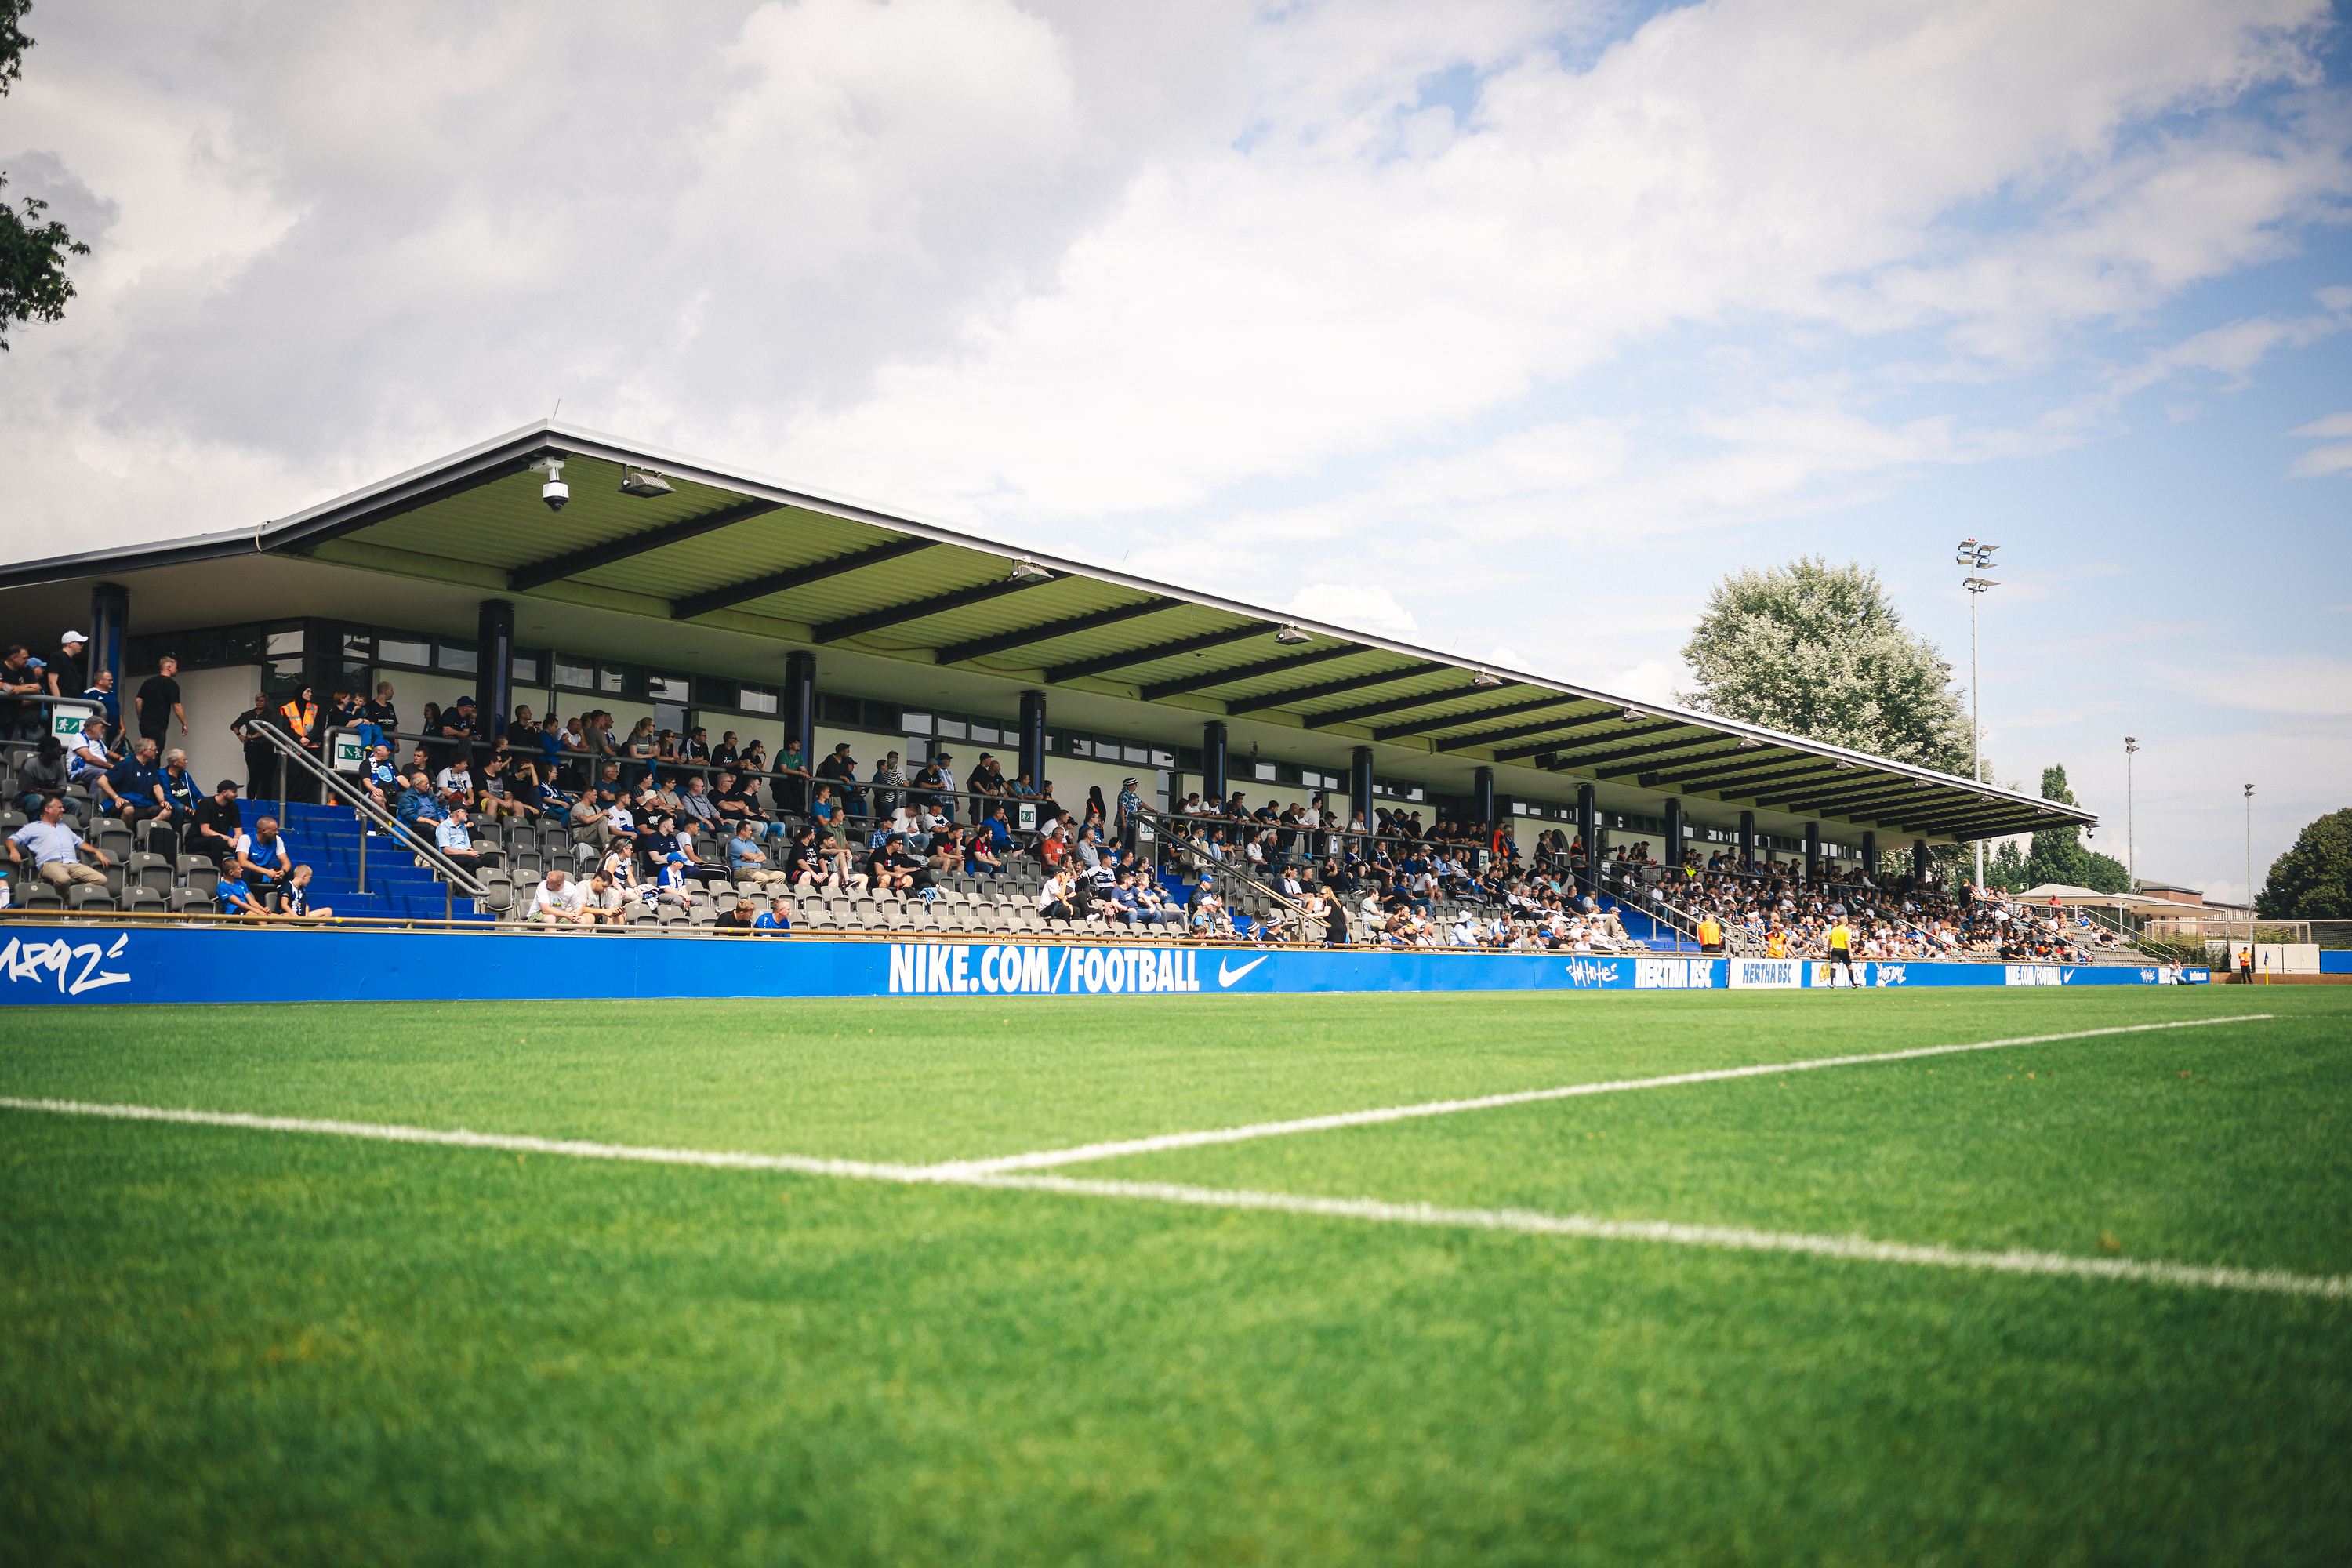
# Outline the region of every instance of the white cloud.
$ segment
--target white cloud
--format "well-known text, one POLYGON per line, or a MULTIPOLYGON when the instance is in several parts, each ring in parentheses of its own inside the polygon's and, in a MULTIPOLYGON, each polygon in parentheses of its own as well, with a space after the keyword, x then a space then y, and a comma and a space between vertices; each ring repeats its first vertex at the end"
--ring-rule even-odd
POLYGON ((1300 617, 1341 627, 1404 637, 1420 631, 1414 617, 1383 586, 1318 583, 1297 593, 1286 607, 1300 617))

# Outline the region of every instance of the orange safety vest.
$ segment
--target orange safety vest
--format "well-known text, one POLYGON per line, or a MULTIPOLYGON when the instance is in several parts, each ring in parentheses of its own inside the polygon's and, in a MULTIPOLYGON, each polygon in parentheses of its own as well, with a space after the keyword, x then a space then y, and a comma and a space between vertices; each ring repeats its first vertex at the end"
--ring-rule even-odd
POLYGON ((312 743, 310 731, 316 721, 319 710, 317 703, 300 704, 298 698, 281 706, 280 714, 287 721, 297 742, 308 746, 312 743))
POLYGON ((1722 929, 1712 918, 1702 919, 1697 927, 1698 940, 1703 946, 1717 946, 1722 943, 1722 929))

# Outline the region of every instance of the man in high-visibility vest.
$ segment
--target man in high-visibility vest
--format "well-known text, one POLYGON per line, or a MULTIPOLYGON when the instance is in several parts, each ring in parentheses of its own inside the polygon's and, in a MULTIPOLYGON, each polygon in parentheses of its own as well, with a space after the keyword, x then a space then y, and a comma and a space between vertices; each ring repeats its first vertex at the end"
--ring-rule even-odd
POLYGON ((1702 916, 1696 927, 1696 931, 1703 953, 1709 955, 1719 955, 1723 950, 1723 932, 1720 925, 1710 913, 1702 916))
MULTIPOLYGON (((320 711, 310 687, 305 685, 278 710, 278 722, 287 734, 315 760, 320 749, 320 711)), ((288 799, 316 800, 316 784, 307 773, 289 762, 281 763, 286 774, 280 784, 288 799)))
MULTIPOLYGON (((1859 984, 1852 961, 1852 932, 1843 918, 1840 917, 1833 923, 1827 937, 1832 965, 1843 968, 1847 985, 1851 988, 1859 984)), ((1834 985, 1835 968, 1832 968, 1832 982, 1834 985)))

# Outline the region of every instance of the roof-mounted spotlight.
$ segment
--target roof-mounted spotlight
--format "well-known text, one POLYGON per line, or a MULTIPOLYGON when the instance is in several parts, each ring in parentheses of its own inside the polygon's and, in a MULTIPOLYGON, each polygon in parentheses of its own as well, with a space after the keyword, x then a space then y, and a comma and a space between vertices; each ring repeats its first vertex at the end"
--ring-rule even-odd
POLYGON ((1474 671, 1471 683, 1472 687, 1476 689, 1493 689, 1503 685, 1502 680, 1482 667, 1474 671))
POLYGON ((1649 717, 1640 710, 1629 706, 1622 710, 1621 717, 1624 721, 1633 722, 1649 717))
POLYGON ((1309 634, 1300 629, 1294 624, 1283 624, 1275 634, 1275 639, 1279 645, 1297 646, 1309 643, 1312 639, 1309 634))
POLYGON ((1915 778, 1911 782, 1911 785, 1915 790, 1925 789, 1931 787, 1931 781, 1915 778))
POLYGON ((1008 580, 1013 583, 1034 583, 1052 580, 1054 574, 1028 557, 1024 556, 1013 560, 1008 580))
POLYGON ((624 494, 643 499, 668 496, 674 493, 673 487, 666 479, 651 471, 634 468, 625 465, 620 489, 624 494))
POLYGON ((1743 737, 1738 740, 1738 744, 1740 749, 1760 749, 1766 743, 1759 740, 1750 737, 1743 737))
POLYGON ((1858 765, 1851 761, 1840 760, 1834 760, 1834 767, 1839 770, 1852 770, 1858 765))
POLYGON ((553 457, 544 457, 530 464, 530 471, 539 472, 546 477, 541 488, 541 500, 551 511, 560 511, 569 501, 569 487, 561 478, 565 459, 553 457))

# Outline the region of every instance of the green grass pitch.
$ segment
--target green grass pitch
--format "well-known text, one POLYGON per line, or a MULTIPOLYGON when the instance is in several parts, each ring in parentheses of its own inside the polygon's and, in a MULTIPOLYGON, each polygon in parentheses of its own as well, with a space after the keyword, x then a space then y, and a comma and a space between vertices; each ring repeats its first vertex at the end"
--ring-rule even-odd
MULTIPOLYGON (((652 1164, 0 1110, 0 1562, 30 1563, 2339 1563, 2352 1558, 2352 1300, 1429 1226, 1072 1195, 652 1164)), ((2273 1018, 1570 1100, 1113 1159, 1069 1174, 2274 1270, 2352 1276, 2352 994, 2328 988, 2085 991, 558 1004, 10 1011, 0 1049, 0 1094, 918 1163, 1562 1084, 2198 1017, 2268 1012, 2273 1018)))

